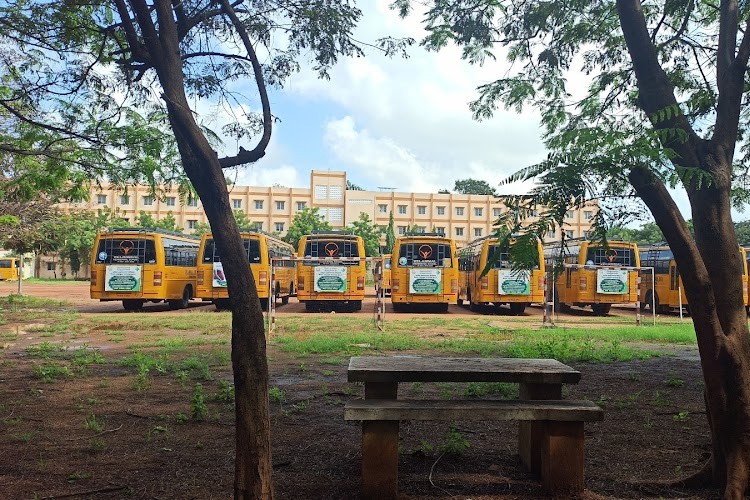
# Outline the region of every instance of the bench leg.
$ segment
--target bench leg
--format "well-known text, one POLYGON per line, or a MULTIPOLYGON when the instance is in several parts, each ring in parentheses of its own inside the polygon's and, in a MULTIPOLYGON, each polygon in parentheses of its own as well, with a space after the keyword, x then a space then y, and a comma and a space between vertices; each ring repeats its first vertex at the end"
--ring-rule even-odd
MULTIPOLYGON (((532 421, 523 421, 519 423, 519 446, 518 444, 519 454, 522 462, 530 472, 537 475, 541 473, 541 459, 542 439, 544 432, 544 422, 532 421)), ((519 395, 520 399, 534 400, 543 399, 562 399, 562 388, 561 384, 540 384, 522 383, 519 387, 519 395)))
POLYGON ((362 499, 396 499, 398 494, 398 443, 399 421, 363 421, 362 426, 362 499))
POLYGON ((542 423, 545 428, 542 444, 541 462, 541 473, 542 485, 550 494, 571 494, 580 493, 584 488, 584 422, 558 422, 548 421, 542 423))

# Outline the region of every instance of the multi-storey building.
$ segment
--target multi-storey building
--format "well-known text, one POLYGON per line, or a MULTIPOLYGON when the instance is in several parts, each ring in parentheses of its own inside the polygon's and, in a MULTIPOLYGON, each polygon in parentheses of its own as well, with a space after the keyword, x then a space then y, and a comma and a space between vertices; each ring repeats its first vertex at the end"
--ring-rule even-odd
MULTIPOLYGON (((265 231, 286 234, 295 214, 307 207, 318 208, 321 215, 335 228, 345 227, 359 218, 361 213, 366 213, 374 223, 384 228, 388 225, 391 212, 393 213, 396 235, 405 233, 408 229, 416 227, 425 232, 440 232, 452 237, 460 247, 477 238, 491 234, 493 223, 506 209, 503 203, 492 195, 475 195, 432 193, 411 193, 382 188, 378 191, 347 190, 346 171, 313 171, 310 177, 310 185, 306 188, 239 186, 229 186, 229 198, 234 209, 242 210, 254 225, 265 231)), ((147 186, 130 186, 125 189, 116 189, 107 185, 92 188, 89 202, 61 205, 64 210, 92 210, 105 208, 134 224, 141 210, 158 220, 171 213, 177 223, 188 233, 199 223, 208 222, 199 199, 190 198, 181 200, 176 190, 168 190, 154 197, 147 186)), ((565 231, 568 237, 582 237, 587 235, 597 208, 596 203, 581 210, 571 210, 566 215, 565 231)), ((557 233, 548 235, 548 239, 560 238, 559 228, 557 233)), ((42 272, 52 265, 40 265, 42 272)))

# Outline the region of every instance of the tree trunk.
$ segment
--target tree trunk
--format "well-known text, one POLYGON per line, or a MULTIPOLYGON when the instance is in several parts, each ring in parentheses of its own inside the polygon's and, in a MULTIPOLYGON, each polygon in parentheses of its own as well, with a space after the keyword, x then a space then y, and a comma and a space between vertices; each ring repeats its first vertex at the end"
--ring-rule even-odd
MULTIPOLYGON (((696 189, 688 189, 694 217, 695 239, 690 235, 685 222, 662 182, 645 169, 634 169, 630 175, 631 182, 651 211, 673 251, 685 288, 696 333, 705 385, 705 398, 712 443, 712 457, 707 469, 695 475, 725 489, 724 497, 728 499, 743 498, 750 476, 750 335, 748 331, 742 281, 738 279, 744 269, 731 219, 728 181, 718 176, 714 184, 696 189)), ((715 156, 709 156, 701 161, 715 161, 715 156)), ((729 169, 728 164, 718 170, 729 169)))
POLYGON ((143 3, 135 2, 136 14, 144 31, 144 37, 162 88, 163 96, 185 171, 203 203, 222 262, 227 281, 232 314, 232 361, 235 385, 236 447, 234 497, 240 499, 273 499, 268 386, 268 371, 263 316, 254 281, 230 203, 225 177, 218 158, 195 121, 184 91, 184 77, 172 7, 168 1, 161 0, 154 3, 159 22, 159 33, 149 24, 150 14, 143 3))

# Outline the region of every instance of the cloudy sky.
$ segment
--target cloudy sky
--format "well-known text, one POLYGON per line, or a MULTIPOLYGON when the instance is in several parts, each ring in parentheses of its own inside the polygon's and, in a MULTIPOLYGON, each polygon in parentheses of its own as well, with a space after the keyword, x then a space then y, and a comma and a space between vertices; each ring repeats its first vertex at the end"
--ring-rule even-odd
MULTIPOLYGON (((419 47, 412 47, 409 58, 388 58, 373 49, 367 52, 368 57, 342 60, 331 72, 331 81, 321 80, 309 69, 293 76, 283 91, 271 91, 272 112, 282 120, 276 124, 267 156, 255 165, 239 172, 237 181, 242 184, 308 187, 310 169, 346 170, 351 181, 365 188, 392 187, 402 191, 434 192, 442 188, 452 189, 455 180, 469 177, 482 179, 494 185, 507 175, 544 157, 545 153, 538 129, 538 117, 530 113, 523 115, 500 110, 493 119, 481 122, 473 121, 467 104, 476 97, 476 86, 502 76, 503 66, 497 62, 482 68, 461 61, 458 49, 450 48, 437 53, 429 53, 419 47)), ((389 0, 360 3, 364 16, 356 38, 371 42, 385 33, 396 37, 411 36, 418 40, 424 35, 418 16, 403 20, 388 8, 389 0)))
MULTIPOLYGON (((270 95, 272 111, 278 118, 266 157, 254 165, 240 170, 235 175, 238 184, 266 186, 279 184, 290 187, 308 187, 310 170, 345 170, 350 181, 368 190, 385 187, 408 192, 434 192, 442 188, 452 189, 456 179, 473 178, 484 180, 495 186, 508 175, 545 157, 538 115, 530 109, 521 114, 499 108, 492 119, 479 122, 473 120, 468 104, 477 97, 477 86, 504 76, 509 65, 501 54, 484 66, 472 66, 460 59, 460 50, 451 46, 435 54, 414 45, 408 58, 388 58, 373 49, 363 58, 341 60, 332 70, 330 80, 322 80, 308 68, 292 77, 283 90, 273 90, 270 95)), ((364 14, 355 38, 370 42, 385 34, 397 37, 412 37, 419 41, 425 35, 419 16, 402 19, 388 7, 392 0, 359 2, 364 14)), ((690 218, 686 195, 675 192, 677 201, 686 217, 690 218)), ((529 186, 516 185, 499 187, 500 192, 524 192, 529 186)))

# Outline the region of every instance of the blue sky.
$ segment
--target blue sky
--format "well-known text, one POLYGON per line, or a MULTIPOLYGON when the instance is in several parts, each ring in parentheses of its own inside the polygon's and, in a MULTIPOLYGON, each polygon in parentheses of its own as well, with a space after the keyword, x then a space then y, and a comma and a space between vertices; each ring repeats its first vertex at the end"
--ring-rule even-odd
MULTIPOLYGON (((365 58, 341 60, 331 71, 331 80, 322 80, 308 67, 291 77, 283 90, 271 90, 272 112, 282 120, 276 123, 266 157, 252 166, 236 172, 238 184, 267 186, 275 184, 291 187, 308 187, 310 170, 345 170, 349 180, 369 190, 384 186, 407 192, 434 192, 442 188, 452 189, 455 179, 474 178, 485 180, 495 187, 503 179, 520 168, 536 163, 546 156, 537 114, 530 110, 521 114, 500 109, 491 120, 473 121, 468 104, 477 97, 477 86, 503 76, 509 69, 502 53, 496 53, 497 59, 481 67, 470 65, 460 59, 460 51, 452 46, 434 54, 415 46, 410 51, 411 57, 389 59, 371 49, 365 58)), ((407 36, 420 40, 424 34, 419 17, 401 19, 387 7, 393 0, 359 2, 364 13, 356 38, 369 42, 384 34, 407 36)), ((690 217, 686 196, 679 192, 674 195, 685 216, 690 217)), ((500 192, 525 192, 529 185, 499 187, 500 192)))

